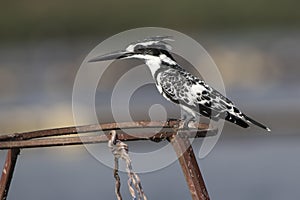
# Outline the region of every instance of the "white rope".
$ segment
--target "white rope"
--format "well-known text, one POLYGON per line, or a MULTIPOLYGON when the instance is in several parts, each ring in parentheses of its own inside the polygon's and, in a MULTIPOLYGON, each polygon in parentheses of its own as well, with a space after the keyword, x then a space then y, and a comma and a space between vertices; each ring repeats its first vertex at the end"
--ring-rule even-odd
POLYGON ((129 191, 133 200, 147 200, 146 196, 144 193, 139 176, 132 170, 132 163, 128 153, 128 145, 121 141, 117 139, 117 134, 115 130, 112 130, 110 133, 111 137, 108 142, 108 146, 110 149, 114 157, 115 164, 114 169, 114 176, 116 180, 115 191, 118 200, 122 200, 122 197, 120 191, 120 178, 118 174, 119 166, 119 159, 123 159, 125 161, 126 165, 126 169, 128 176, 128 180, 127 182, 129 191), (138 195, 136 198, 136 194, 138 195))

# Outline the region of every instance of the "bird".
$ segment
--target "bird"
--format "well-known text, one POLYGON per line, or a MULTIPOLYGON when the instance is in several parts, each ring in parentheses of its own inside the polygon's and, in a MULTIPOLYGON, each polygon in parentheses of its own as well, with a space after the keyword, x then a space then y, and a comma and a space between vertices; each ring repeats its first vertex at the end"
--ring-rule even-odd
POLYGON ((194 122, 201 116, 203 116, 216 121, 223 119, 244 128, 248 128, 250 123, 268 131, 272 131, 268 127, 244 114, 232 101, 213 88, 208 85, 205 81, 189 72, 175 60, 171 53, 172 46, 170 45, 168 41, 174 41, 171 36, 154 36, 130 43, 125 49, 109 53, 92 58, 87 62, 97 62, 111 60, 116 60, 137 59, 143 61, 149 68, 157 89, 162 96, 169 101, 179 105, 183 111, 185 111, 182 119, 183 123, 183 128, 189 128, 190 122, 194 122))

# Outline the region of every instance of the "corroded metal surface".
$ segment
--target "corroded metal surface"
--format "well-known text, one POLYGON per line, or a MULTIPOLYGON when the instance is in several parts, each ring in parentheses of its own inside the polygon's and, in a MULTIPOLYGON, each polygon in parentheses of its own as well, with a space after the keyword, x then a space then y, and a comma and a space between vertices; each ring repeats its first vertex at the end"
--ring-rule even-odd
MULTIPOLYGON (((79 126, 59 128, 42 130, 28 132, 20 133, 4 134, 0 134, 0 141, 17 140, 25 140, 44 137, 55 136, 74 134, 80 133, 84 133, 102 131, 106 131, 122 129, 130 129, 153 128, 177 128, 181 122, 177 120, 170 120, 165 122, 157 121, 145 121, 131 122, 113 123, 101 124, 91 125, 79 126)), ((200 130, 208 129, 208 124, 199 123, 197 128, 200 130)))
POLYGON ((10 149, 9 151, 8 149, 6 160, 4 165, 0 182, 0 200, 6 200, 13 174, 14 170, 18 155, 20 151, 19 149, 10 149))
POLYGON ((172 135, 169 139, 176 153, 183 172, 188 186, 193 200, 208 200, 210 199, 206 188, 204 180, 202 176, 194 154, 193 149, 190 143, 188 138, 177 135, 172 135))
POLYGON ((0 200, 6 199, 13 173, 15 165, 20 149, 25 148, 47 147, 54 146, 74 145, 87 144, 106 142, 110 139, 110 135, 106 133, 107 131, 116 130, 119 140, 124 141, 151 140, 157 142, 167 139, 171 142, 177 155, 188 186, 193 200, 208 200, 209 198, 205 185, 192 148, 188 138, 213 136, 217 133, 217 129, 210 129, 207 124, 196 124, 196 128, 187 130, 180 129, 181 125, 180 120, 168 120, 170 121, 162 122, 157 121, 155 122, 144 121, 134 122, 112 123, 97 125, 90 125, 74 127, 57 128, 53 129, 34 131, 29 132, 0 135, 0 149, 9 149, 7 157, 2 174, 0 185, 0 200), (103 130, 104 134, 89 135, 85 135, 85 133, 98 132, 103 130), (135 130, 134 134, 128 134, 121 130, 130 129, 135 130), (160 132, 158 132, 152 128, 160 128, 160 132), (78 134, 75 136, 69 136, 72 134, 78 134))
MULTIPOLYGON (((29 140, 4 141, 0 142, 0 150, 15 148, 32 148, 47 147, 58 146, 75 145, 88 144, 99 143, 103 143, 107 142, 111 136, 102 134, 103 135, 84 136, 64 137, 52 138, 48 138, 29 140)), ((167 132, 161 132, 155 134, 151 132, 147 133, 148 132, 142 133, 137 133, 133 135, 124 133, 118 133, 119 140, 124 141, 150 140, 158 142, 172 136, 175 132, 171 132, 165 131, 167 132)), ((200 130, 193 133, 187 132, 185 133, 186 137, 190 138, 199 137, 205 137, 209 135, 213 135, 214 133, 213 131, 209 132, 206 130, 200 130)))

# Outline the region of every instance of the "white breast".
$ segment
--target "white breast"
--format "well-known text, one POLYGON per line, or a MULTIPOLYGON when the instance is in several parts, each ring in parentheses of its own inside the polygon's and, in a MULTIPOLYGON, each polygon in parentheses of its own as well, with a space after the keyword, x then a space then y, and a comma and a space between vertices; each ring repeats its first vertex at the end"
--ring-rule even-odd
POLYGON ((161 59, 157 57, 153 56, 148 56, 152 58, 148 59, 147 58, 145 62, 146 64, 149 68, 153 77, 154 78, 155 78, 154 75, 157 70, 161 67, 161 59))

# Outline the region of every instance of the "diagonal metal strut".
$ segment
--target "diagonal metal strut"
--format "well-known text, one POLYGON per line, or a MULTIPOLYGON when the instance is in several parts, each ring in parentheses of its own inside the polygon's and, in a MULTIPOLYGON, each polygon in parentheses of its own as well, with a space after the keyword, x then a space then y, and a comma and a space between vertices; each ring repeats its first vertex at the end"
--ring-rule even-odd
POLYGON ((169 140, 171 143, 176 153, 183 172, 188 186, 193 200, 208 200, 210 199, 206 188, 205 183, 198 165, 197 162, 193 149, 188 138, 188 137, 177 134, 170 137, 169 140))

